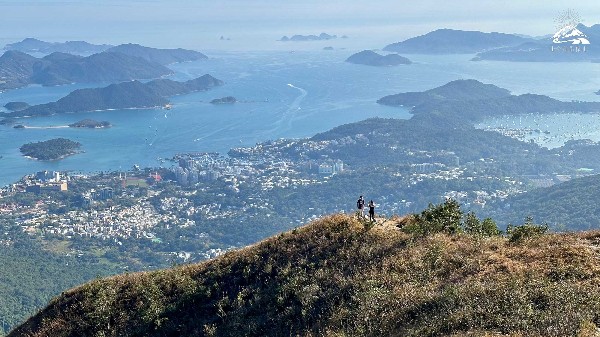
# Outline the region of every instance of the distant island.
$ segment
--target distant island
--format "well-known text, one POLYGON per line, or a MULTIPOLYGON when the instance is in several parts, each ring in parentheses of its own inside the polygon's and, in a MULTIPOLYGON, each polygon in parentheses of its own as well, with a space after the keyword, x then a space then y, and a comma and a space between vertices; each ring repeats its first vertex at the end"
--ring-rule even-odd
POLYGON ((126 44, 110 48, 106 51, 85 57, 59 52, 55 52, 41 58, 37 58, 23 52, 14 50, 6 51, 0 58, 0 90, 14 89, 33 84, 48 86, 60 85, 81 82, 116 82, 137 79, 149 79, 158 78, 174 73, 165 64, 203 59, 208 58, 203 54, 195 51, 180 49, 156 49, 133 44, 126 44))
POLYGON ((84 41, 67 41, 62 43, 56 42, 47 42, 32 38, 26 38, 19 42, 8 44, 3 48, 6 50, 15 50, 27 53, 51 53, 56 52, 76 54, 89 54, 102 52, 112 47, 113 46, 104 44, 100 45, 91 44, 84 41))
POLYGON ((367 65, 372 66, 395 66, 405 64, 411 64, 412 62, 408 59, 399 55, 395 54, 381 55, 373 51, 369 50, 364 50, 360 52, 352 55, 346 59, 346 62, 357 64, 367 65))
POLYGON ((98 121, 90 119, 85 119, 68 125, 69 127, 74 128, 107 128, 111 127, 111 126, 110 122, 106 121, 98 121))
POLYGON ((117 109, 151 108, 167 106, 169 102, 166 97, 190 93, 197 91, 207 90, 213 87, 223 85, 222 81, 207 74, 198 78, 184 82, 179 82, 167 79, 159 79, 144 83, 137 81, 132 81, 113 84, 103 88, 78 89, 55 102, 32 106, 26 109, 5 114, 10 117, 25 117, 49 115, 71 112, 84 112, 117 109))
POLYGON ((6 104, 5 103, 4 107, 9 110, 12 111, 16 111, 23 110, 29 107, 30 106, 28 103, 24 102, 10 102, 6 104))
POLYGON ((59 160, 71 155, 78 153, 80 151, 81 143, 62 138, 56 138, 50 140, 38 142, 28 143, 20 147, 20 151, 24 156, 39 160, 49 161, 52 160, 59 160))
POLYGON ((210 104, 233 104, 237 102, 237 100, 235 97, 231 96, 227 96, 227 97, 220 98, 211 100, 210 104))
POLYGON ((179 48, 177 49, 160 49, 147 47, 136 44, 124 44, 110 48, 106 51, 120 53, 145 59, 148 61, 158 63, 164 65, 175 63, 208 59, 208 57, 202 53, 196 51, 179 48))
POLYGON ((338 37, 335 35, 330 35, 326 33, 322 33, 318 35, 294 35, 290 37, 284 36, 279 40, 281 41, 311 41, 328 40, 335 39, 338 37))
POLYGON ((471 79, 452 81, 442 86, 421 92, 409 92, 386 96, 379 99, 376 103, 393 106, 402 106, 410 108, 412 113, 434 116, 441 116, 458 120, 476 121, 489 116, 512 115, 531 113, 552 113, 564 111, 587 112, 600 111, 600 102, 564 102, 542 95, 531 94, 511 95, 509 91, 491 84, 486 84, 471 79))
POLYGON ((475 53, 495 48, 514 46, 533 40, 511 34, 497 33, 498 32, 487 33, 476 31, 468 31, 448 29, 439 29, 426 34, 388 45, 383 49, 384 51, 415 54, 468 54, 475 53))

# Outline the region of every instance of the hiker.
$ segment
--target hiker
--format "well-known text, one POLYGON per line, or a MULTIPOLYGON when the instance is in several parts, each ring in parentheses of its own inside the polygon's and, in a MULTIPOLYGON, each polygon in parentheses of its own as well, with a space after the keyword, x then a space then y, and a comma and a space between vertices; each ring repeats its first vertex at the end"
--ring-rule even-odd
POLYGON ((364 218, 364 208, 365 202, 362 195, 361 195, 357 201, 358 215, 363 218, 364 218))
POLYGON ((373 201, 374 200, 370 200, 369 204, 368 202, 369 212, 369 220, 371 221, 375 221, 375 216, 374 218, 375 212, 375 205, 373 201))

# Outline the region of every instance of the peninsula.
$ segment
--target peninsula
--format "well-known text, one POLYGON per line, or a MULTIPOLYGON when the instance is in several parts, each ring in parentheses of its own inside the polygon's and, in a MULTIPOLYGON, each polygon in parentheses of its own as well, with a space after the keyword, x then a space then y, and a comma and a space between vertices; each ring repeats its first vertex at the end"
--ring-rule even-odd
POLYGON ((564 111, 583 112, 592 112, 600 110, 600 102, 563 102, 544 95, 531 94, 511 95, 508 90, 489 84, 485 84, 475 80, 455 80, 436 88, 421 92, 409 92, 386 96, 379 99, 376 103, 392 106, 402 106, 410 108, 412 113, 463 120, 476 121, 486 117, 505 115, 516 115, 530 113, 552 113, 564 111))

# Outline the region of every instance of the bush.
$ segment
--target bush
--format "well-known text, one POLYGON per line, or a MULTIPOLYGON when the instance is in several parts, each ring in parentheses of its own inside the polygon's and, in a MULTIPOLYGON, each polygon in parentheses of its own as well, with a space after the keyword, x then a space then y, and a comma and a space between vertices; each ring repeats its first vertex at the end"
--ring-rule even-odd
POLYGON ((496 223, 490 218, 487 218, 482 221, 479 220, 473 212, 469 212, 465 217, 463 224, 463 229, 465 233, 470 234, 475 236, 488 237, 499 235, 501 232, 497 227, 496 223))
POLYGON ((414 215, 414 222, 405 226, 404 231, 421 236, 425 236, 436 233, 445 232, 450 234, 459 232, 461 229, 461 221, 463 213, 458 202, 453 199, 449 199, 442 203, 437 205, 429 204, 429 206, 419 214, 414 215))
POLYGON ((538 237, 542 235, 548 231, 548 225, 544 223, 544 224, 537 225, 533 223, 533 217, 527 217, 524 224, 519 226, 514 226, 509 224, 507 228, 507 233, 509 238, 509 242, 518 243, 526 240, 532 238, 538 237))

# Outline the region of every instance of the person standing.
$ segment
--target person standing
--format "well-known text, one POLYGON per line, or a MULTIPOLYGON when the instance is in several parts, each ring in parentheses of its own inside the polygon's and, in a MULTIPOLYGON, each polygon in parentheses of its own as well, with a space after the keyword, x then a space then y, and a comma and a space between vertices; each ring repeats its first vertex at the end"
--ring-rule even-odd
POLYGON ((365 202, 362 195, 361 195, 357 201, 358 215, 362 218, 364 218, 364 210, 365 202))
POLYGON ((371 221, 375 221, 375 216, 374 218, 375 212, 375 205, 373 201, 374 200, 370 200, 369 204, 368 202, 369 212, 369 220, 371 221))

